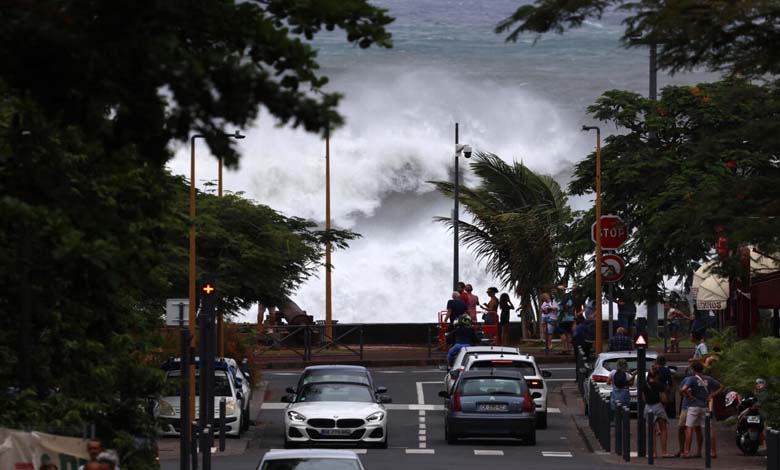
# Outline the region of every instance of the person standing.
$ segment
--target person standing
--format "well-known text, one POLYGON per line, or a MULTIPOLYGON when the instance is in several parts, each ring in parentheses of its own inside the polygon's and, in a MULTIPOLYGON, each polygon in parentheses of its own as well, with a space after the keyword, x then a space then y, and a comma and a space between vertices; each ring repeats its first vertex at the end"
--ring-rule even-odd
POLYGON ((446 307, 447 311, 447 315, 450 325, 453 325, 461 315, 465 314, 467 309, 467 305, 461 300, 459 292, 455 291, 452 294, 451 299, 447 303, 446 307))
POLYGON ((468 299, 466 303, 467 305, 467 311, 472 317, 472 319, 476 318, 477 310, 479 303, 479 299, 477 295, 473 294, 473 286, 470 284, 466 284, 465 289, 468 299))
POLYGON ((467 291, 466 293, 466 283, 462 282, 458 282, 458 288, 457 290, 459 294, 459 297, 467 306, 469 301, 469 296, 467 291))
POLYGON ((666 395, 667 399, 665 402, 666 413, 669 418, 674 418, 676 414, 675 411, 675 403, 673 389, 673 377, 671 369, 667 365, 667 361, 665 356, 658 356, 653 367, 656 369, 658 376, 658 380, 664 387, 664 391, 666 395))
MULTIPOLYGON (((92 439, 87 441, 86 446, 86 450, 89 457, 88 462, 97 462, 97 457, 104 451, 103 446, 101 441, 96 439, 92 439)), ((86 464, 79 467, 79 470, 86 470, 86 464)))
POLYGON ((557 304, 552 300, 549 294, 543 293, 541 296, 542 304, 540 308, 542 313, 542 320, 545 325, 546 342, 547 348, 550 352, 553 348, 552 341, 557 328, 557 324, 559 308, 557 304))
POLYGON ((624 327, 619 327, 616 333, 613 337, 609 339, 608 346, 608 351, 631 351, 633 346, 631 339, 626 335, 626 331, 624 327))
MULTIPOLYGON (((664 403, 666 400, 666 388, 660 380, 656 369, 652 369, 648 372, 647 381, 641 391, 646 405, 644 411, 645 417, 653 416, 657 432, 660 436, 660 442, 661 454, 664 458, 671 457, 668 453, 667 447, 668 441, 668 427, 667 425, 668 417, 666 413, 664 403)), ((654 444, 654 449, 659 449, 654 444)), ((655 453, 653 457, 658 457, 655 453)))
POLYGON ((667 316, 667 320, 671 345, 671 352, 679 352, 679 335, 682 329, 682 321, 692 319, 682 311, 676 308, 671 306, 671 304, 667 302, 664 306, 668 311, 667 316))
POLYGON ((609 375, 607 381, 607 385, 612 385, 612 389, 610 393, 610 405, 613 412, 617 407, 617 402, 619 402, 624 406, 630 405, 630 386, 634 383, 635 376, 628 372, 627 360, 621 358, 617 360, 615 369, 609 375))
POLYGON ((483 319, 486 324, 493 325, 497 324, 497 314, 499 303, 498 299, 495 295, 498 293, 498 289, 494 287, 489 287, 486 292, 489 297, 489 301, 481 306, 487 311, 483 314, 483 319))
POLYGON ((637 314, 637 308, 635 303, 631 300, 624 296, 622 296, 617 300, 618 308, 618 322, 620 327, 624 328, 626 332, 630 333, 635 321, 637 314))
MULTIPOLYGON (((697 438, 701 433, 701 429, 704 425, 705 415, 709 407, 709 402, 723 390, 724 386, 712 377, 703 374, 703 365, 697 362, 692 365, 694 375, 686 377, 681 384, 681 392, 688 396, 688 410, 686 420, 686 425, 685 446, 682 454, 683 458, 701 457, 702 453, 701 441, 697 449, 697 455, 691 456, 690 453, 692 441, 693 427, 697 428, 697 438)), ((711 446, 711 456, 716 456, 716 445, 713 433, 710 434, 711 446)))
POLYGON ((691 340, 695 346, 694 355, 689 359, 689 363, 694 363, 701 362, 708 353, 708 348, 705 339, 701 333, 695 331, 691 333, 691 340))
POLYGON ((499 317, 498 332, 500 345, 505 346, 509 343, 509 330, 510 312, 515 308, 510 299, 508 293, 502 293, 499 299, 500 319, 499 317))

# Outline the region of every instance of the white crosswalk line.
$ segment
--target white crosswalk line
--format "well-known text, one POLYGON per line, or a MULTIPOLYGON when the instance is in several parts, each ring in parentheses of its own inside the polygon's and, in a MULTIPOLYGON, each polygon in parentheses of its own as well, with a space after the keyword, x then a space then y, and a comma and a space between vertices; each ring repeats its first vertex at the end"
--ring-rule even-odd
POLYGON ((573 457, 572 453, 570 452, 564 452, 546 451, 542 451, 542 455, 545 457, 573 457))
POLYGON ((503 456, 504 452, 501 450, 476 450, 475 448, 474 453, 475 455, 479 455, 498 456, 503 456))
POLYGON ((405 449, 405 454, 435 454, 435 449, 419 448, 415 449, 413 448, 409 448, 405 449))

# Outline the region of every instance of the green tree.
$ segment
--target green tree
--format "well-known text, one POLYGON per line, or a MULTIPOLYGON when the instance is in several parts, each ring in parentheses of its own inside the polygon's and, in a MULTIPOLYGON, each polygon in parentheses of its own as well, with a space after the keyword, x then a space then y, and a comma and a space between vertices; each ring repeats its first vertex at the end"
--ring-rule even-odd
POLYGON ((727 0, 537 0, 531 5, 522 5, 511 15, 500 22, 495 29, 496 33, 508 33, 506 41, 516 41, 521 34, 528 33, 539 35, 550 32, 562 33, 567 29, 580 27, 587 18, 600 18, 606 11, 617 9, 627 15, 624 21, 626 27, 622 40, 627 47, 640 45, 632 39, 641 36, 643 43, 654 42, 659 45, 658 60, 659 67, 674 72, 705 66, 712 70, 723 71, 737 76, 756 77, 780 74, 780 53, 775 45, 780 42, 780 11, 775 0, 734 1, 727 0))
MULTIPOLYGON (((468 246, 472 248, 478 258, 486 263, 486 270, 502 283, 502 287, 509 289, 522 298, 523 307, 529 306, 543 290, 552 288, 562 277, 572 276, 575 260, 562 258, 560 241, 572 216, 565 195, 558 184, 550 176, 537 174, 518 161, 510 165, 494 154, 475 152, 470 167, 481 180, 478 187, 461 187, 459 199, 473 219, 473 223, 460 221, 460 238, 468 246)), ((439 191, 451 197, 453 192, 452 182, 434 182, 439 191)), ((439 221, 448 224, 452 223, 450 218, 439 217, 439 221)))
MULTIPOLYGON (((780 164, 776 151, 779 141, 780 89, 777 84, 761 86, 737 80, 728 80, 695 86, 666 87, 657 103, 637 94, 618 90, 607 92, 588 110, 597 120, 615 125, 620 133, 607 137, 602 152, 603 203, 605 212, 620 215, 634 232, 623 250, 634 266, 634 288, 642 291, 642 298, 652 298, 657 284, 655 273, 669 276, 689 274, 692 261, 710 257, 719 237, 726 236, 733 255, 739 246, 752 245, 767 253, 775 253, 778 248, 780 202, 780 164)), ((595 153, 576 165, 570 191, 581 196, 594 192, 595 153)), ((735 255, 721 262, 720 270, 731 276, 744 276, 735 255)))

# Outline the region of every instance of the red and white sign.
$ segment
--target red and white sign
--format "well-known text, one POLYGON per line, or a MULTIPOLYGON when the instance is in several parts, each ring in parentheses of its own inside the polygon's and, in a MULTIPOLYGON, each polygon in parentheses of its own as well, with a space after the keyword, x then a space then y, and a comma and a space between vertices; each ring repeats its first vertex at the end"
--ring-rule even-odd
POLYGON ((635 346, 643 348, 647 346, 647 342, 646 338, 642 335, 639 335, 635 341, 635 346))
MULTIPOLYGON (((629 235, 627 227, 620 217, 613 215, 602 215, 601 220, 601 229, 602 235, 601 239, 602 249, 607 250, 616 250, 627 240, 629 235)), ((592 240, 595 244, 597 239, 596 230, 597 224, 594 222, 591 230, 592 240)))
POLYGON ((622 279, 625 273, 625 263, 623 259, 617 255, 613 254, 606 254, 602 256, 601 270, 602 271, 602 281, 612 283, 617 282, 622 279))

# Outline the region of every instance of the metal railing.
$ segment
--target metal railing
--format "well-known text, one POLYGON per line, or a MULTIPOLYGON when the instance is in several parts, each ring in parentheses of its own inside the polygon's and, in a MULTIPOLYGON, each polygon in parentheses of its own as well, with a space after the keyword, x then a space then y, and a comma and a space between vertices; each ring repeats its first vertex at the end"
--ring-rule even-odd
POLYGON ((767 454, 767 470, 780 470, 780 430, 766 428, 765 435, 767 454))
POLYGON ((339 355, 333 353, 333 349, 338 348, 341 355, 353 356, 363 361, 364 349, 363 324, 352 325, 345 331, 330 337, 326 335, 324 325, 289 325, 269 327, 258 333, 257 340, 265 345, 257 347, 254 351, 255 358, 269 357, 281 358, 268 353, 281 351, 288 352, 306 362, 312 361, 312 358, 318 355, 339 355), (357 342, 348 344, 345 339, 357 339, 357 342))

